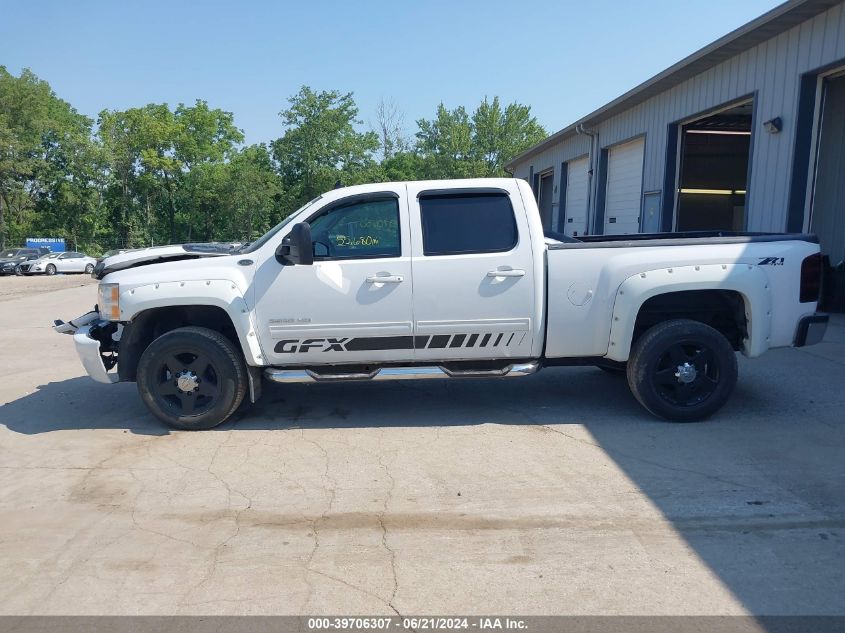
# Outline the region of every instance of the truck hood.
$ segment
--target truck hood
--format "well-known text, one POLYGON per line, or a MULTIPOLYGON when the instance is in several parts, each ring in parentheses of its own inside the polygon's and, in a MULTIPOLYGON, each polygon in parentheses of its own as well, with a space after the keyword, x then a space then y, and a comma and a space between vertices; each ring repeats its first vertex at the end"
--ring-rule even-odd
POLYGON ((188 244, 153 247, 129 251, 109 257, 98 263, 95 267, 93 275, 96 279, 101 279, 110 273, 135 267, 172 261, 231 255, 240 247, 241 243, 192 243, 188 244))

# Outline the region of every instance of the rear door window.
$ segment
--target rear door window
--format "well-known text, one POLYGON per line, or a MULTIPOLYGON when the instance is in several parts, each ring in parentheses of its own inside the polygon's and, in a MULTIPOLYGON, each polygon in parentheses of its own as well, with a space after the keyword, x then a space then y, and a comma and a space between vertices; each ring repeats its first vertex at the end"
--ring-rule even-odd
POLYGON ((443 194, 421 195, 419 201, 420 205, 424 255, 429 256, 506 252, 511 250, 517 245, 518 239, 517 225, 509 196, 505 193, 487 193, 443 194))

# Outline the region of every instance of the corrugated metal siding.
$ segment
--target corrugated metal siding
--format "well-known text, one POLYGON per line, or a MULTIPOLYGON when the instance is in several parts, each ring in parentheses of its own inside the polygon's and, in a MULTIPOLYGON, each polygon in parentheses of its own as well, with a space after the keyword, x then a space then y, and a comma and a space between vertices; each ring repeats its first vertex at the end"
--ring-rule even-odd
MULTIPOLYGON (((751 174, 747 204, 747 229, 759 231, 784 231, 786 221, 800 77, 804 73, 816 70, 845 59, 845 12, 843 3, 684 82, 624 112, 597 124, 600 147, 607 147, 646 134, 643 191, 661 190, 663 186, 668 126, 749 95, 755 96, 755 119, 752 139, 751 174), (769 134, 762 129, 762 122, 777 116, 783 118, 784 128, 781 134, 769 134)), ((557 186, 560 162, 569 160, 589 151, 590 137, 581 135, 568 138, 542 153, 531 157, 514 169, 514 176, 526 178, 531 164, 536 172, 554 165, 557 186)))

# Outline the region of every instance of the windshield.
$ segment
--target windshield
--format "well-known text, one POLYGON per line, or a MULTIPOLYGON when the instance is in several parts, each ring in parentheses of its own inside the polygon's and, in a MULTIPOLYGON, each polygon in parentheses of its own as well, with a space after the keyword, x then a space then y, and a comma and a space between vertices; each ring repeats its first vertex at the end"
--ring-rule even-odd
POLYGON ((243 246, 239 252, 242 253, 250 253, 254 252, 260 248, 265 244, 284 227, 291 222, 293 218, 297 216, 302 211, 322 198, 322 196, 319 196, 306 203, 294 212, 290 214, 279 223, 262 236, 256 240, 243 246))
POLYGON ((24 254, 23 253, 23 252, 19 250, 7 250, 9 251, 5 251, 0 254, 0 257, 5 258, 12 258, 17 257, 24 254))
POLYGON ((41 256, 41 259, 53 259, 58 257, 62 253, 58 252, 54 252, 56 253, 52 253, 46 254, 41 256))

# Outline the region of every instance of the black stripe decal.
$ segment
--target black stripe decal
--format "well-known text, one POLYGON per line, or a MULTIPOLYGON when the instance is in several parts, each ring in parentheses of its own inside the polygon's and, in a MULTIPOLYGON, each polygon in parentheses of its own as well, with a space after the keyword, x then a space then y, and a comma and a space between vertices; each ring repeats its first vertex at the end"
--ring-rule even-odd
POLYGON ((346 351, 373 351, 384 350, 413 349, 414 340, 412 336, 394 336, 390 337, 378 337, 354 338, 346 344, 346 351))
POLYGON ((444 348, 448 345, 449 335, 434 335, 431 339, 428 349, 439 349, 444 348))
POLYGON ((450 348, 454 348, 461 347, 466 337, 466 334, 455 334, 451 342, 450 348))
MULTIPOLYGON (((459 348, 463 347, 470 348, 475 347, 481 336, 480 347, 486 347, 494 334, 488 333, 482 335, 475 333, 471 334, 401 336, 338 338, 286 339, 278 342, 273 349, 276 353, 335 352, 347 352, 398 350, 459 348)), ((502 341, 505 333, 498 333, 493 346, 498 346, 502 341)), ((517 333, 511 333, 504 346, 509 346, 514 340, 517 333)), ((517 344, 521 343, 525 337, 524 333, 517 344)))

